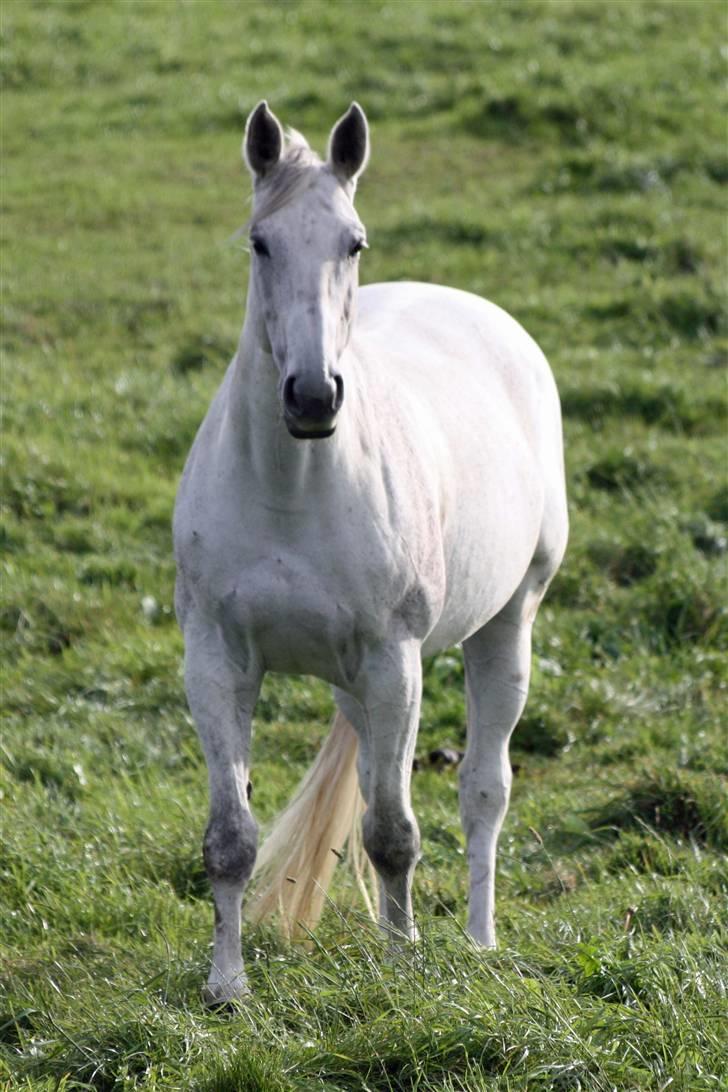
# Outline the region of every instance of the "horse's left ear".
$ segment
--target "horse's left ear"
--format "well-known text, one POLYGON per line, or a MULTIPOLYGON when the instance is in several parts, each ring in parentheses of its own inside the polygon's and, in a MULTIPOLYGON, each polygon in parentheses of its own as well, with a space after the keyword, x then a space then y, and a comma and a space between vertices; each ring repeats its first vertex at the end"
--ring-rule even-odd
POLYGON ((331 131, 328 150, 328 164, 343 184, 356 180, 366 166, 369 155, 369 136, 367 119, 359 104, 353 101, 347 112, 340 118, 331 131))

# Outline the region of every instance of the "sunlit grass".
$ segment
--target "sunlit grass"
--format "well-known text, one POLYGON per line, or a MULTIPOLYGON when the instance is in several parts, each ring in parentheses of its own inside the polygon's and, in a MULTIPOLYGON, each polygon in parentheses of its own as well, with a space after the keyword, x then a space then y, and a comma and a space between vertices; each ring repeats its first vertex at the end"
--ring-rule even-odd
MULTIPOLYGON (((724 1078, 726 842, 726 479, 724 186, 728 173, 720 95, 724 25, 718 3, 349 4, 68 3, 6 4, 3 14, 3 274, 2 687, 5 717, 0 743, 0 1080, 20 1089, 398 1090, 565 1089, 717 1089, 724 1078), (412 792, 424 839, 414 896, 422 936, 411 959, 389 963, 342 867, 317 937, 293 950, 266 928, 243 929, 254 1000, 228 1018, 202 1008, 212 911, 199 849, 206 816, 206 773, 180 683, 181 639, 174 622, 170 518, 176 482, 197 425, 235 347, 246 297, 247 258, 232 232, 247 218, 249 184, 238 159, 244 115, 261 96, 321 149, 332 121, 355 96, 372 120, 373 156, 357 201, 372 244, 361 265, 364 281, 410 278, 449 283, 486 295, 513 312, 546 349, 563 395, 572 530, 570 550, 536 625, 531 700, 513 739, 514 790, 499 853, 498 954, 477 953, 463 935, 466 877, 455 768, 430 765, 431 750, 464 745, 463 665, 457 649, 425 665, 425 697, 412 792)), ((256 714, 252 804, 263 826, 283 803, 322 740, 333 703, 318 681, 268 678, 256 714)))

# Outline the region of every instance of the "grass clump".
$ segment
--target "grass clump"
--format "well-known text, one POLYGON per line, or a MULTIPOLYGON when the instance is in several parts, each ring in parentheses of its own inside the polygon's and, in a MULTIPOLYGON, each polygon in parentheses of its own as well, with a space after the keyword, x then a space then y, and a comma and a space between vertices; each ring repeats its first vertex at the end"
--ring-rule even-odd
POLYGON ((701 571, 697 564, 691 569, 669 569, 660 574, 643 593, 638 602, 643 612, 644 626, 657 646, 675 647, 688 641, 725 649, 728 642, 728 612, 724 600, 725 583, 722 572, 714 568, 701 571))
POLYGON ((224 365, 230 355, 231 343, 227 340, 208 333, 192 334, 183 342, 179 346, 172 357, 171 364, 172 371, 181 375, 212 366, 220 367, 224 365))
POLYGON ((634 418, 648 425, 656 425, 672 431, 692 433, 723 429, 726 421, 726 405, 724 400, 716 398, 700 401, 689 395, 686 390, 670 385, 664 385, 655 389, 650 386, 632 384, 620 389, 607 386, 590 387, 582 385, 562 391, 562 409, 565 416, 583 419, 593 427, 603 429, 612 418, 634 418))
POLYGON ((706 508, 706 512, 709 517, 717 522, 728 523, 728 485, 724 485, 711 497, 706 508))
POLYGON ((555 756, 573 743, 575 738, 567 715, 560 715, 558 710, 553 709, 551 703, 539 703, 533 702, 526 711, 519 721, 513 736, 512 742, 513 750, 550 757, 555 756))
POLYGON ((609 801, 594 814, 591 821, 592 829, 617 833, 647 827, 670 837, 700 844, 708 844, 719 850, 728 849, 728 804, 724 786, 717 777, 693 772, 660 770, 634 780, 623 793, 609 801))
POLYGON ((655 464, 646 457, 635 454, 628 450, 613 450, 589 466, 586 473, 589 484, 592 488, 609 492, 634 491, 647 486, 658 487, 669 482, 674 475, 666 468, 655 464))
POLYGON ((608 540, 591 543, 588 549, 589 556, 593 563, 610 577, 619 587, 628 587, 645 579, 653 574, 657 569, 659 556, 653 545, 641 542, 622 544, 608 540))

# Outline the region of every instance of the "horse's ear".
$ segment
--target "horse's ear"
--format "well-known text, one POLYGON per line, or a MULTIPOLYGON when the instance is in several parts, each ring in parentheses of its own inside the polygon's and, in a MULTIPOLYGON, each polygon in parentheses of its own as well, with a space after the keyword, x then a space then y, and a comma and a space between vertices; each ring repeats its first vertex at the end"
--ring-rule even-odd
POLYGON ((243 145, 243 156, 248 167, 256 179, 263 177, 276 166, 280 158, 283 146, 283 130, 278 120, 268 107, 267 103, 264 99, 254 109, 247 120, 243 145))
POLYGON ((367 119, 359 104, 353 101, 347 112, 340 118, 331 131, 328 152, 328 164, 343 184, 356 180, 366 166, 369 155, 369 136, 367 119))

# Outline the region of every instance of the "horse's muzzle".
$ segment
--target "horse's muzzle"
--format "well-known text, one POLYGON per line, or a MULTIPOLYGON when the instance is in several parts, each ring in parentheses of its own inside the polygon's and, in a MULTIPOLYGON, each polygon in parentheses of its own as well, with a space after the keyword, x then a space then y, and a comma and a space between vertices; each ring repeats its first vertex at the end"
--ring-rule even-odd
POLYGON ((289 432, 295 439, 323 439, 331 436, 336 428, 336 418, 343 402, 343 379, 339 374, 312 388, 302 379, 290 376, 286 379, 283 388, 284 421, 289 432))

